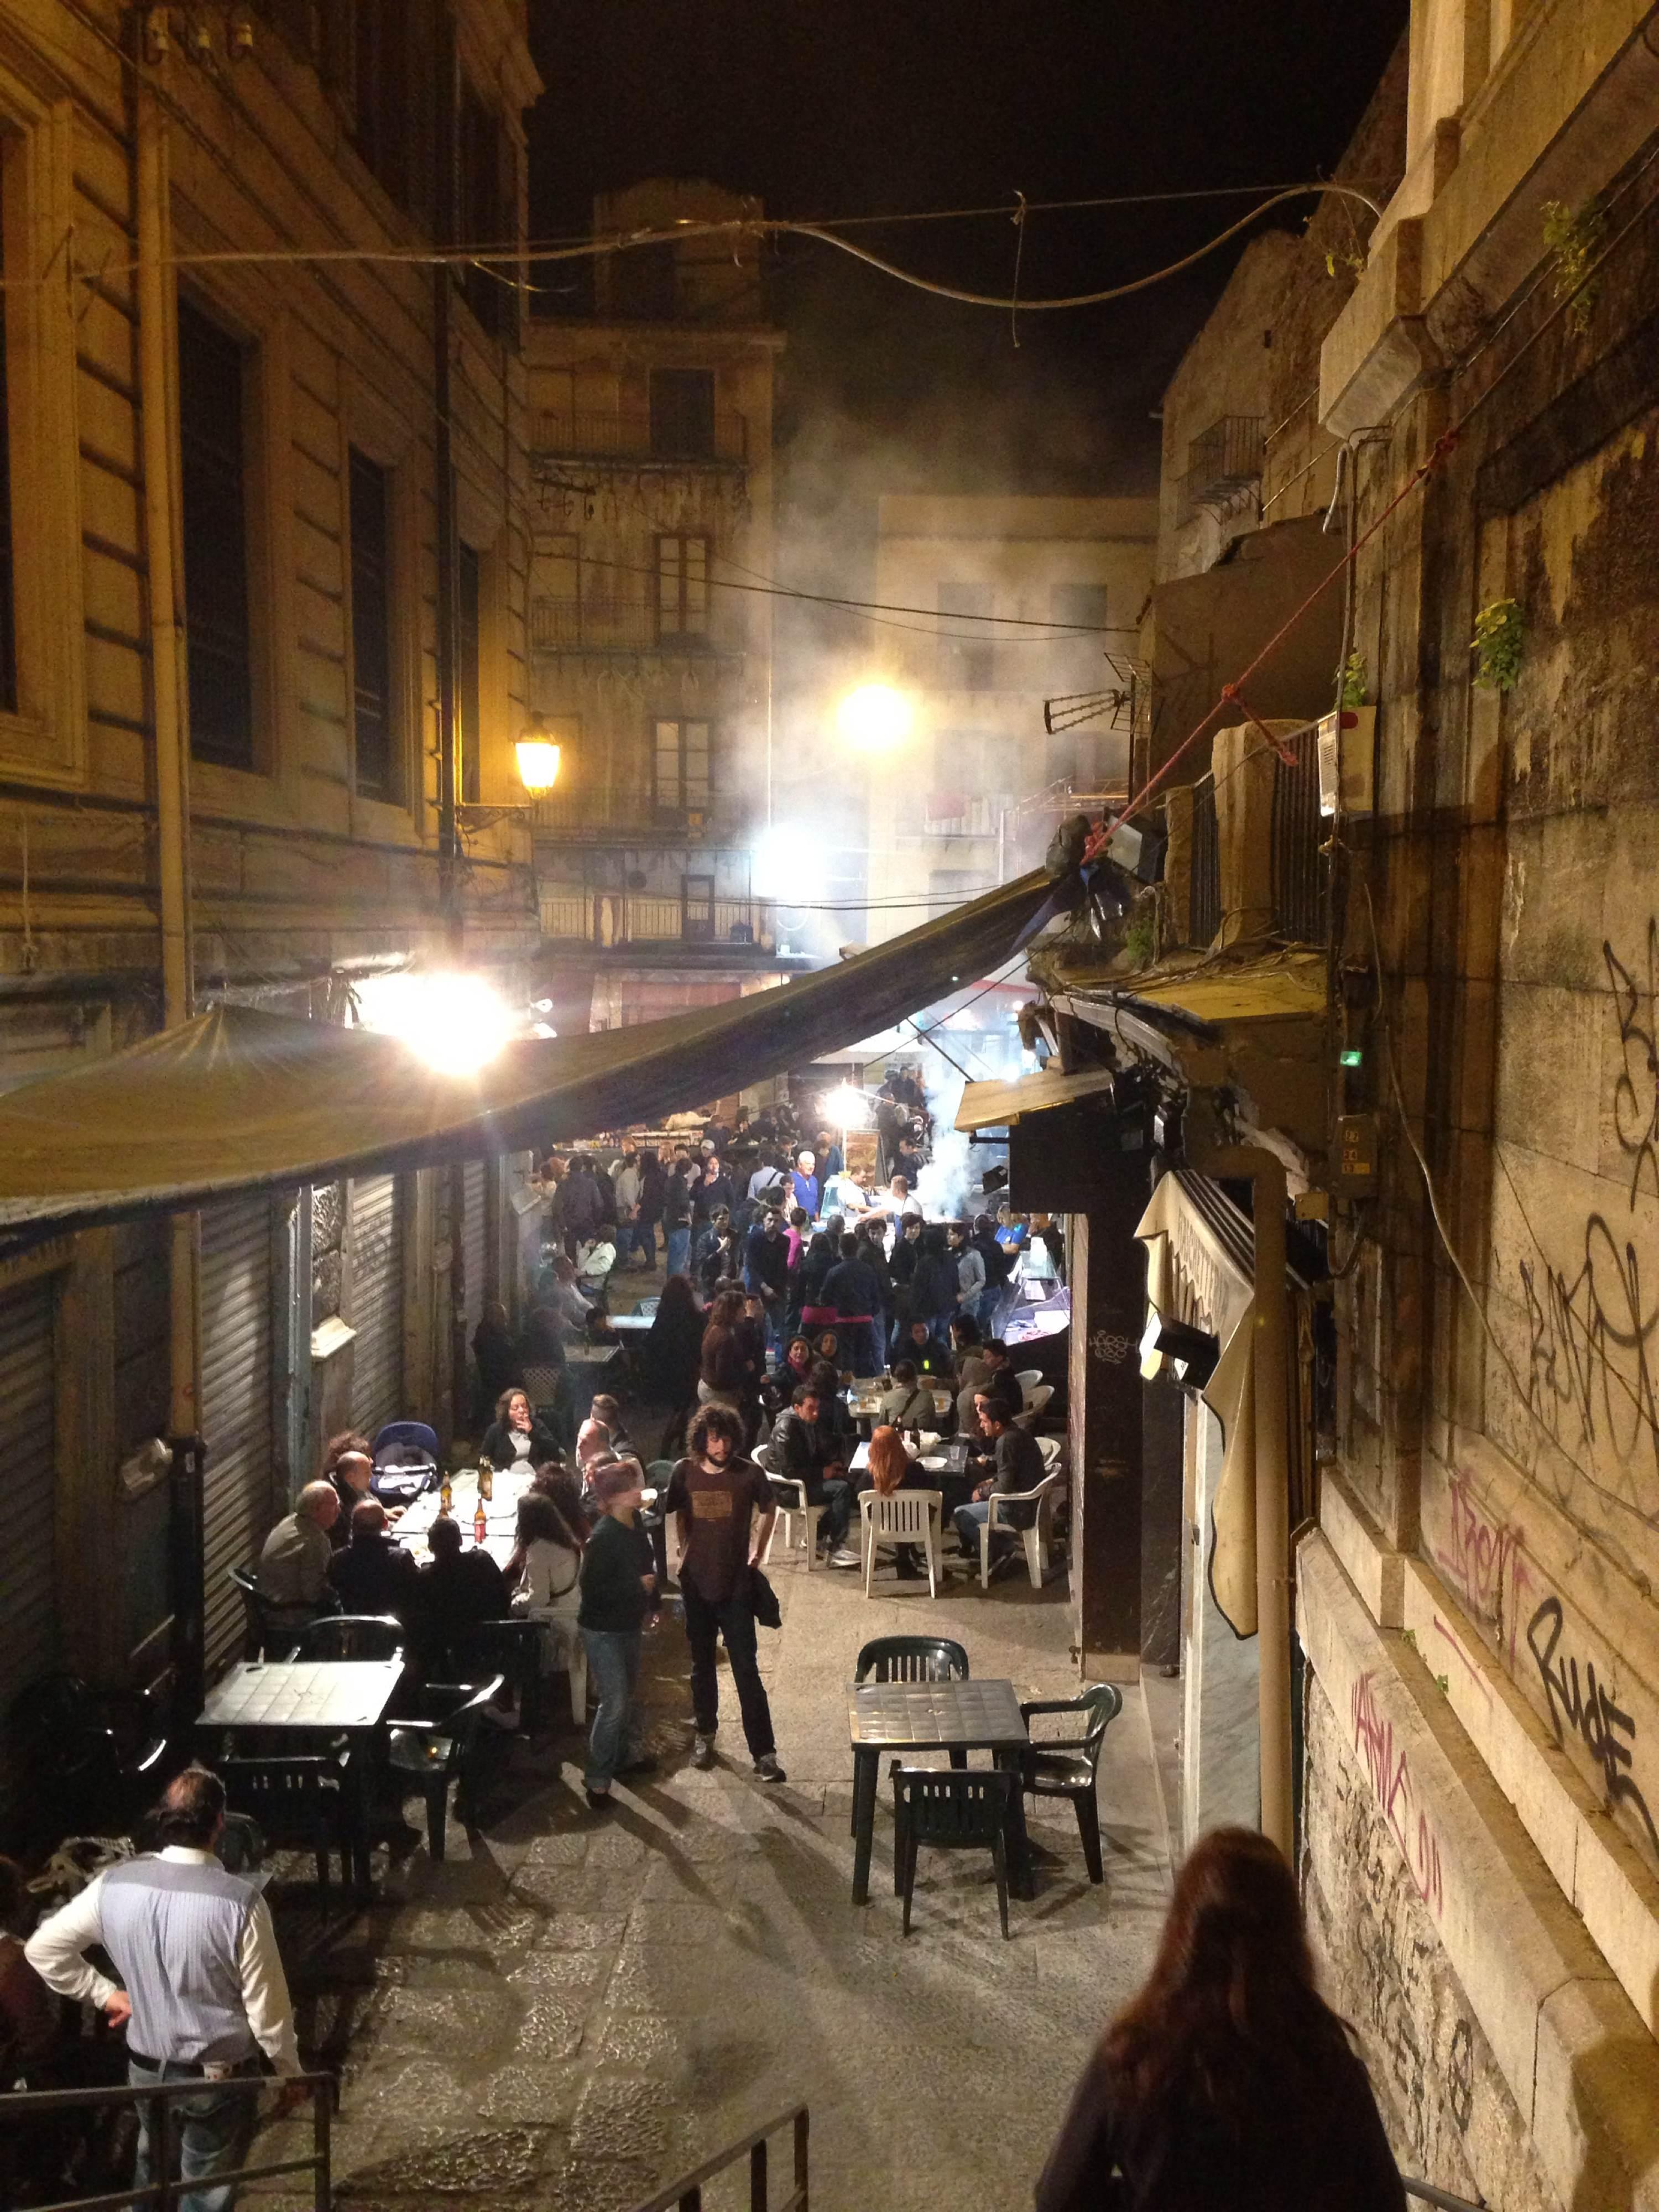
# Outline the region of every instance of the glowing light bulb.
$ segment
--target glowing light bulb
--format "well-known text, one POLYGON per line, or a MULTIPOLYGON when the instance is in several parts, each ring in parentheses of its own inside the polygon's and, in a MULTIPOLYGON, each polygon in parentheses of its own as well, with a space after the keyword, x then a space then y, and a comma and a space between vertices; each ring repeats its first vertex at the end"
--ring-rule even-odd
POLYGON ((909 735, 914 721, 914 708, 908 696, 889 684, 872 683, 857 687, 841 701, 836 718, 841 736, 854 749, 872 754, 893 750, 909 735))

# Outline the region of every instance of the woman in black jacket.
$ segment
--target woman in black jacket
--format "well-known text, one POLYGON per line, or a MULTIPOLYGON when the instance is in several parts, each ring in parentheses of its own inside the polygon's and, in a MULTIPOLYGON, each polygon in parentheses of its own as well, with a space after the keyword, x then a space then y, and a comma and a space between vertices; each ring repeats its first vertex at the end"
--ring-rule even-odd
POLYGON ((522 1460, 536 1464, 560 1458, 561 1445, 550 1429, 533 1412, 524 1389, 514 1387, 501 1393, 495 1407, 496 1418, 483 1437, 479 1455, 494 1468, 510 1468, 522 1460))
POLYGON ((1139 1995, 1110 2027, 1089 2062, 1036 2193, 1036 2212, 1404 2212, 1405 2196, 1363 2065, 1350 2046, 1343 2021, 1319 1998, 1292 1873, 1275 1845, 1255 1831, 1224 1827, 1204 1837, 1182 1865, 1153 1971, 1139 1995))

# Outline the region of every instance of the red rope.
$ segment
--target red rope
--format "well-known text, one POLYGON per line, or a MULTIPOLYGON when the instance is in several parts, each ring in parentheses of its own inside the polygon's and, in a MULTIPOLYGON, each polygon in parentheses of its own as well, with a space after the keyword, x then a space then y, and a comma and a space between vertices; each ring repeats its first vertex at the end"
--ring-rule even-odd
POLYGON ((1231 682, 1223 685, 1218 698, 1163 764, 1127 802, 1117 817, 1102 823, 1085 848, 1085 863, 1097 857, 1118 826, 1140 809, 1224 707, 1235 703, 1285 758, 1294 760, 1294 755, 1280 745, 1243 699, 1242 687, 1261 667, 1402 504, 1453 450, 1460 434, 1455 427, 1443 434, 1406 483, 1231 682))

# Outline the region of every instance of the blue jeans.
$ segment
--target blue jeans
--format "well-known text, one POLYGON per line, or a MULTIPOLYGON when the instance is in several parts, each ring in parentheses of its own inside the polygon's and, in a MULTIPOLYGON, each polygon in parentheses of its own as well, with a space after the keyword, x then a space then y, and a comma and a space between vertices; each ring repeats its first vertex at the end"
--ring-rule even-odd
POLYGON ((654 1266, 656 1253, 654 1221, 637 1219, 623 1226, 618 1250, 618 1265, 626 1265, 636 1252, 642 1254, 648 1266, 654 1266))
POLYGON ((963 1551, 976 1565, 980 1555, 980 1529, 988 1522, 989 1501, 969 1501, 956 1509, 952 1519, 963 1551))
POLYGON ((667 1230, 665 1239, 666 1254, 665 1266, 665 1275, 686 1273, 691 1235, 690 1228, 687 1225, 667 1230))
MULTIPOLYGON (((173 2140, 178 2148, 179 2177, 182 2182, 210 2181, 213 2176, 244 2166, 259 2102, 256 2094, 203 2082, 200 2095, 168 2100, 173 2140)), ((179 2212, 229 2212, 236 2194, 234 2184, 187 2191, 177 2199, 179 2212)), ((139 2110, 140 2129, 134 2171, 134 2186, 143 2187, 160 2178, 152 2172, 150 2116, 156 2107, 143 2100, 139 2110)), ((187 2070, 170 2063, 156 2072, 129 2062, 128 2084, 140 2088, 191 2078, 187 2070)))
POLYGON ((591 1722, 584 1781, 587 1788, 599 1793, 608 1790, 617 1771, 632 1753, 634 1728, 633 1699, 641 1667, 642 1637, 641 1631, 613 1632, 582 1628, 580 1632, 587 1657, 589 1675, 598 1692, 599 1706, 591 1722))
POLYGON ((876 1324, 869 1319, 843 1319, 836 1322, 840 1359, 843 1368, 850 1368, 854 1376, 861 1379, 880 1375, 883 1364, 876 1324))

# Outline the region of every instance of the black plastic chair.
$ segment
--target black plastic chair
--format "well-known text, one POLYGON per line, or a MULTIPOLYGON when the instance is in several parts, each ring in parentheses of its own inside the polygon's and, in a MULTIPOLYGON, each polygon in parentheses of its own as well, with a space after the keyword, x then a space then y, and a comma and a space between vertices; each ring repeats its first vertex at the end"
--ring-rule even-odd
POLYGON ((420 1788, 426 1803, 429 1855, 434 1861, 444 1860, 447 1796, 450 1781, 456 1781, 455 1816, 465 1826, 471 1826, 477 1807, 481 1736, 488 1709, 502 1690, 504 1678, 498 1674, 480 1687, 428 1684, 417 1699, 426 1713, 398 1722, 391 1729, 387 1756, 390 1770, 403 1786, 420 1788))
POLYGON ((20 1784, 19 1825, 40 1841, 54 1844, 68 1833, 103 1833, 131 1827, 151 1802, 174 1760, 167 1737, 142 1733, 124 1750, 100 1699, 76 1675, 59 1670, 28 1683, 13 1698, 7 1714, 7 1738, 13 1766, 20 1784))
POLYGON ((450 1655, 453 1670, 448 1680, 478 1683, 492 1675, 502 1676, 516 1692, 521 1724, 528 1729, 539 1717, 544 1638, 540 1622, 518 1618, 478 1623, 453 1639, 450 1655))
POLYGON ((1114 1684, 1089 1685, 1073 1698, 1023 1702, 1019 1710, 1028 1724, 1035 1715, 1072 1714, 1088 1715, 1084 1735, 1036 1741, 1022 1755, 1021 1789, 1030 1796, 1070 1799, 1075 1809, 1090 1881, 1098 1885, 1103 1879, 1097 1791, 1097 1765, 1106 1729, 1122 1710, 1122 1693, 1114 1684))
POLYGON ((296 1632, 292 1658, 323 1662, 368 1661, 375 1662, 401 1661, 404 1655, 404 1631, 394 1615, 338 1614, 320 1619, 296 1632))
POLYGON ((258 1591, 254 1576, 245 1569, 232 1567, 227 1571, 242 1600, 245 1621, 243 1658, 256 1661, 262 1653, 270 1660, 287 1657, 297 1632, 291 1626, 276 1623, 270 1603, 258 1591))
POLYGON ((270 1844, 311 1850, 314 1854, 318 1881, 325 1889, 330 1886, 330 1854, 339 1854, 343 1885, 349 1884, 358 1821, 356 1793, 349 1779, 349 1754, 227 1759, 216 1767, 224 1784, 228 1808, 253 1819, 270 1844))
POLYGON ((903 1901, 902 1931, 908 1937, 919 1848, 988 1850, 993 1857, 1003 1938, 1009 1936, 1006 1832, 1017 1775, 1009 1769, 945 1771, 896 1766, 893 1771, 896 1825, 895 1860, 896 1883, 903 1901))
POLYGON ((969 1679, 970 1668, 966 1649, 955 1641, 940 1638, 897 1636, 876 1638, 862 1647, 856 1664, 855 1682, 940 1681, 969 1679))

